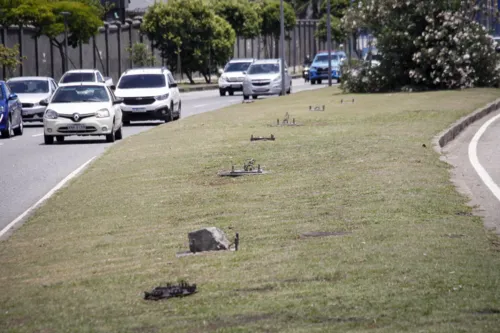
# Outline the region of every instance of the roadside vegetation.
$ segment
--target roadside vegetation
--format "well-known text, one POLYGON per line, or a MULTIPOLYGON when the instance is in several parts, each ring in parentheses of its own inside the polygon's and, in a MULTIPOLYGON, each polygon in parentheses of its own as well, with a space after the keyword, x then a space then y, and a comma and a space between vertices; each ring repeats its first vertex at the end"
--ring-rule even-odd
POLYGON ((491 7, 489 1, 483 0, 447 0, 425 1, 383 0, 376 3, 372 1, 356 0, 342 19, 344 29, 348 32, 363 30, 371 31, 376 41, 376 49, 381 58, 379 65, 373 67, 370 61, 352 64, 345 63, 343 70, 342 89, 347 92, 379 92, 411 90, 415 91, 480 87, 498 87, 500 83, 499 55, 495 51, 495 43, 484 26, 475 20, 479 17, 491 12, 497 21, 498 10, 491 7))
POLYGON ((449 168, 431 147, 431 139, 455 120, 499 97, 498 89, 474 89, 408 94, 344 95, 336 89, 322 89, 235 106, 170 123, 126 139, 112 147, 69 186, 58 192, 6 241, 0 243, 0 330, 5 333, 44 332, 445 332, 498 332, 500 316, 500 249, 498 238, 488 233, 449 180, 449 168), (188 250, 187 232, 206 226, 220 226, 232 240, 237 231, 240 236, 240 251, 209 253, 177 258, 175 253, 188 250), (163 283, 180 279, 198 284, 198 293, 189 297, 156 302, 143 301, 143 292, 163 283), (217 177, 218 170, 239 166, 253 157, 269 174, 231 179, 217 177), (272 127, 287 113, 302 127, 272 127), (249 142, 251 136, 276 136, 275 142, 249 142), (332 232, 341 234, 329 237, 303 237, 308 232, 332 232), (308 111, 311 101, 326 106, 325 112, 308 111))

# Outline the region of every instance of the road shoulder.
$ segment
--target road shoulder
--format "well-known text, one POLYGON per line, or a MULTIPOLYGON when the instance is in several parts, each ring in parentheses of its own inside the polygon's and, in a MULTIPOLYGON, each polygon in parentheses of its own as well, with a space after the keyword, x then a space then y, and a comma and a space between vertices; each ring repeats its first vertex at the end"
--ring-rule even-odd
MULTIPOLYGON (((470 161, 468 151, 470 143, 474 136, 481 126, 500 113, 500 109, 491 113, 479 120, 471 124, 442 149, 442 160, 448 163, 452 166, 451 172, 451 179, 460 193, 466 196, 470 199, 469 204, 473 209, 474 214, 483 218, 485 228, 500 234, 500 203, 479 176, 470 161)), ((496 159, 500 160, 500 156, 497 156, 496 159)))

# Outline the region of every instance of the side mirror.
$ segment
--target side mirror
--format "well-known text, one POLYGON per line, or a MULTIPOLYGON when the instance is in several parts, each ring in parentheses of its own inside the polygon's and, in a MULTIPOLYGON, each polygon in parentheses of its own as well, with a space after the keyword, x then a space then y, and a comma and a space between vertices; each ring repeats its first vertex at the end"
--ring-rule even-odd
POLYGON ((178 84, 176 83, 171 83, 170 85, 169 83, 169 88, 174 88, 178 87, 178 84))
POLYGON ((245 75, 248 73, 245 71, 242 72, 244 76, 245 75))
POLYGON ((49 104, 47 99, 44 99, 42 100, 38 103, 42 106, 48 106, 48 104, 49 104))
POLYGON ((115 85, 111 85, 110 88, 111 90, 115 91, 116 90, 116 86, 115 85))
POLYGON ((124 100, 121 98, 117 98, 117 99, 113 101, 113 105, 119 104, 123 103, 124 100))
POLYGON ((9 94, 8 100, 15 100, 19 97, 14 93, 13 92, 10 96, 9 94))
POLYGON ((225 71, 221 68, 220 69, 219 67, 218 72, 221 76, 224 72, 225 71))

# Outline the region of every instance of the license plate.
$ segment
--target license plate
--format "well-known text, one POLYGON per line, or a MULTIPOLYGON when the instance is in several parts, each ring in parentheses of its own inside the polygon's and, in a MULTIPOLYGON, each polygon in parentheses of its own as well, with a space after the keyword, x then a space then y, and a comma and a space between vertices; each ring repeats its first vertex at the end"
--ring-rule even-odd
POLYGON ((234 88, 241 88, 241 85, 239 84, 232 84, 231 87, 234 88))
POLYGON ((146 112, 146 108, 132 108, 132 111, 135 112, 146 112))
POLYGON ((86 126, 82 124, 78 124, 74 125, 68 125, 68 130, 73 131, 81 131, 86 129, 86 126))
POLYGON ((259 92, 264 92, 270 90, 266 88, 254 88, 254 91, 259 92))

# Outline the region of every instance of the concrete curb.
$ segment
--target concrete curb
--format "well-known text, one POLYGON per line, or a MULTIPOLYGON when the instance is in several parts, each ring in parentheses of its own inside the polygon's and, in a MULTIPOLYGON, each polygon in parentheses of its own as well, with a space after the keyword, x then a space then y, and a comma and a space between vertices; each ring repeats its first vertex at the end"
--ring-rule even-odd
POLYGON ((454 139, 471 124, 478 120, 499 109, 500 107, 500 98, 489 104, 481 108, 468 115, 463 117, 454 123, 447 129, 435 136, 432 142, 434 149, 439 153, 443 152, 440 150, 447 144, 454 139))
MULTIPOLYGON (((182 92, 204 91, 211 90, 217 90, 218 88, 218 84, 214 84, 212 85, 200 86, 196 87, 198 86, 179 87, 179 91, 182 92)), ((302 74, 293 74, 291 75, 292 79, 302 78, 302 74)))

